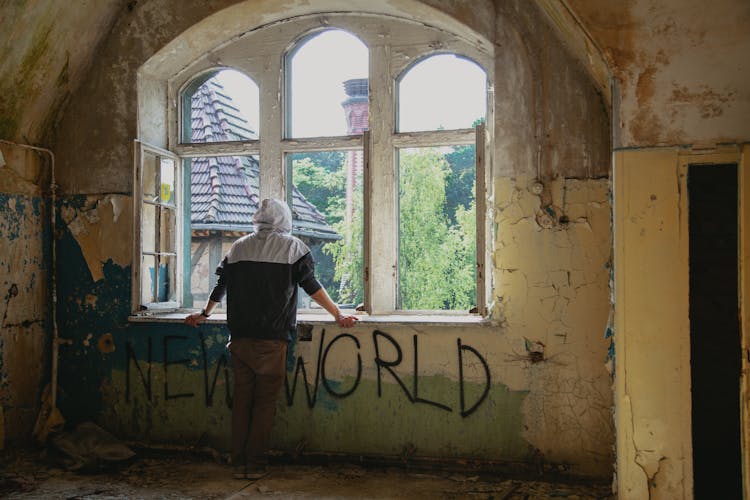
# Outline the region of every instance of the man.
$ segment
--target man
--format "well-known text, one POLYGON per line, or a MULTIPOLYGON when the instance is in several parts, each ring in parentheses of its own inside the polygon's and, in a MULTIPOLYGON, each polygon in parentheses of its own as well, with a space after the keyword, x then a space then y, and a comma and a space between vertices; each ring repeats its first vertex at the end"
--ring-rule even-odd
POLYGON ((265 473, 260 461, 269 441, 277 399, 285 378, 287 345, 296 327, 298 285, 334 317, 340 327, 351 327, 358 321, 357 317, 342 313, 315 277, 313 260, 308 247, 299 239, 291 235, 292 223, 291 212, 286 203, 275 199, 265 199, 253 217, 255 232, 236 241, 216 270, 219 278, 204 309, 185 317, 185 323, 195 327, 207 319, 226 293, 227 321, 230 332, 229 348, 234 379, 234 395, 232 415, 232 460, 234 477, 240 479, 257 479, 265 473))

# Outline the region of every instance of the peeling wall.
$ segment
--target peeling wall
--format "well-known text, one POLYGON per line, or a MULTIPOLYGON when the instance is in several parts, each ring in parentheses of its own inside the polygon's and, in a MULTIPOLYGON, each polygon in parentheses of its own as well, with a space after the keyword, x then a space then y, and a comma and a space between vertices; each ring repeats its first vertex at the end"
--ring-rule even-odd
POLYGON ((676 149, 664 150, 616 152, 614 182, 616 187, 614 216, 615 238, 616 349, 617 353, 616 417, 618 460, 617 464, 619 492, 625 498, 662 498, 692 498, 692 455, 690 421, 689 323, 688 316, 688 245, 685 171, 681 173, 676 149))
POLYGON ((0 295, 2 302, 0 306, 0 450, 4 442, 18 442, 28 436, 38 413, 41 384, 46 377, 45 364, 47 359, 48 319, 48 289, 49 237, 47 221, 48 209, 38 185, 44 177, 43 164, 35 153, 0 144, 7 165, 0 168, 0 295))
MULTIPOLYGON (((296 343, 288 368, 294 395, 281 401, 273 446, 292 452, 301 443, 310 451, 485 459, 541 467, 571 474, 610 478, 612 467, 611 379, 607 369, 608 351, 610 225, 607 169, 609 150, 607 110, 588 73, 560 42, 540 10, 526 2, 516 1, 467 9, 468 2, 412 2, 396 0, 368 7, 409 14, 477 36, 479 44, 497 38, 494 179, 496 194, 491 206, 495 229, 493 324, 487 326, 361 325, 348 332, 316 326, 310 342, 296 343), (309 394, 300 378, 293 385, 297 358, 304 358, 309 394)), ((135 92, 138 70, 150 56, 178 68, 210 41, 214 46, 239 24, 236 14, 229 25, 218 23, 242 4, 219 11, 234 2, 192 3, 193 9, 169 0, 140 1, 117 21, 88 78, 73 98, 58 133, 59 177, 63 192, 58 218, 59 320, 61 335, 70 341, 60 347, 60 408, 70 423, 93 417, 126 438, 150 442, 193 443, 225 448, 229 433, 224 325, 210 325, 196 331, 175 323, 128 323, 131 287, 132 145, 138 119, 159 120, 158 114, 137 117, 135 92), (222 15, 205 22, 200 20, 216 11, 222 15)), ((243 2, 245 27, 313 7, 306 2, 243 2)))
POLYGON ((687 167, 690 163, 711 164, 740 163, 740 148, 728 147, 714 152, 673 148, 616 152, 614 160, 615 203, 614 208, 615 280, 615 346, 617 354, 615 395, 618 460, 617 478, 620 495, 626 498, 693 498, 693 459, 691 417, 691 387, 689 293, 689 247, 687 167))
POLYGON ((620 101, 613 104, 620 110, 615 147, 729 143, 747 141, 750 137, 750 125, 746 118, 750 110, 750 65, 747 55, 750 50, 750 4, 743 0, 718 0, 706 8, 706 3, 699 0, 672 0, 656 2, 645 0, 591 3, 579 0, 567 0, 601 48, 619 84, 620 101))
POLYGON ((552 456, 558 461, 584 457, 605 477, 611 470, 612 450, 604 445, 613 437, 611 413, 612 403, 611 379, 606 369, 609 341, 604 338, 609 315, 608 283, 610 272, 610 196, 608 180, 581 180, 559 178, 545 186, 530 178, 499 179, 496 185, 497 233, 495 264, 496 317, 501 321, 505 339, 513 348, 507 355, 503 380, 512 387, 523 387, 530 392, 524 403, 525 437, 546 457, 552 456))
MULTIPOLYGON (((612 469, 612 395, 606 363, 609 342, 604 335, 609 313, 609 185, 607 180, 559 179, 543 187, 530 178, 498 179, 496 277, 499 326, 360 325, 345 332, 334 326, 314 326, 310 341, 291 344, 287 379, 271 444, 279 450, 397 456, 488 460, 569 474, 608 477, 612 469)), ((110 260, 99 266, 104 278, 94 281, 84 244, 79 244, 68 223, 64 228, 58 249, 67 266, 61 279, 61 326, 72 343, 61 347, 61 410, 71 422, 96 415, 101 424, 124 438, 154 443, 189 443, 226 450, 229 437, 231 377, 227 363, 226 326, 214 324, 195 329, 172 323, 127 323, 131 270, 110 260)), ((63 201, 83 217, 92 200, 78 197, 63 201)), ((114 223, 111 217, 92 222, 89 230, 114 223)))

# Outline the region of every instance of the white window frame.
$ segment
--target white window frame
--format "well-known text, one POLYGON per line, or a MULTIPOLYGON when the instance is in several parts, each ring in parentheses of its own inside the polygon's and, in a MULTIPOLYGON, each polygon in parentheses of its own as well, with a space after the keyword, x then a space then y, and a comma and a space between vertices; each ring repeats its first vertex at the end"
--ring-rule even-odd
MULTIPOLYGON (((161 174, 160 163, 160 158, 168 158, 174 162, 175 175, 174 184, 174 218, 176 222, 182 220, 183 215, 182 188, 182 167, 180 158, 170 151, 136 140, 134 144, 134 201, 133 206, 134 228, 133 250, 134 260, 132 268, 131 309, 133 313, 145 311, 172 311, 179 307, 181 301, 166 301, 142 302, 142 291, 143 256, 150 253, 157 257, 155 274, 157 294, 158 290, 159 262, 158 257, 162 255, 175 256, 174 271, 175 280, 172 284, 175 296, 180 297, 182 290, 182 270, 183 258, 181 249, 183 240, 181 224, 177 223, 173 229, 175 252, 162 252, 157 243, 157 247, 153 253, 144 252, 142 245, 143 212, 142 208, 144 204, 148 204, 168 209, 172 208, 159 202, 149 202, 144 200, 143 189, 143 168, 145 156, 150 154, 155 156, 157 167, 155 171, 158 181, 161 174)), ((155 229, 156 235, 156 242, 160 241, 161 224, 157 222, 155 229)))
MULTIPOLYGON (((411 20, 366 14, 329 14, 294 18, 253 30, 201 57, 167 82, 168 102, 168 144, 178 157, 177 164, 182 167, 182 158, 227 155, 260 155, 260 197, 286 199, 287 187, 286 154, 301 152, 362 149, 364 159, 363 186, 364 194, 364 295, 366 312, 373 316, 399 317, 428 316, 448 323, 451 316, 472 316, 488 318, 491 278, 486 271, 491 261, 491 209, 488 200, 491 196, 491 149, 493 126, 493 58, 485 46, 411 20), (476 145, 477 289, 477 311, 414 311, 397 309, 398 285, 398 169, 396 154, 398 148, 469 144, 476 145), (322 25, 326 29, 342 29, 360 38, 369 49, 369 112, 370 130, 361 135, 332 137, 286 138, 287 98, 286 56, 322 25), (457 54, 478 63, 487 74, 488 88, 485 123, 476 128, 397 133, 397 82, 415 61, 441 53, 457 54), (235 69, 248 75, 259 87, 261 121, 258 125, 258 140, 223 143, 182 143, 181 90, 202 73, 219 69, 235 69), (387 37, 382 36, 383 26, 390 30, 387 37)), ((140 297, 140 283, 134 279, 134 297, 140 297)), ((140 255, 140 240, 135 254, 140 255)))

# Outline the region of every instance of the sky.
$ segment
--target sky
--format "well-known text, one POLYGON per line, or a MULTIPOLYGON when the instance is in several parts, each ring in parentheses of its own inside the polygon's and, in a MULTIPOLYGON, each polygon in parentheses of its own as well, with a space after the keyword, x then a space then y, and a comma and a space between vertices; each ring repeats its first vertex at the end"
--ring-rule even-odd
MULTIPOLYGON (((292 58, 292 137, 333 136, 346 135, 346 122, 341 104, 346 98, 343 82, 351 78, 368 78, 368 48, 357 38, 343 30, 328 30, 307 40, 292 58)), ((485 116, 486 102, 486 75, 479 66, 470 61, 450 55, 438 55, 427 58, 411 68, 402 78, 398 87, 400 108, 399 113, 399 130, 404 132, 442 128, 469 128, 477 118, 485 116)), ((258 121, 258 87, 252 80, 238 71, 224 70, 217 77, 256 132, 258 121)))

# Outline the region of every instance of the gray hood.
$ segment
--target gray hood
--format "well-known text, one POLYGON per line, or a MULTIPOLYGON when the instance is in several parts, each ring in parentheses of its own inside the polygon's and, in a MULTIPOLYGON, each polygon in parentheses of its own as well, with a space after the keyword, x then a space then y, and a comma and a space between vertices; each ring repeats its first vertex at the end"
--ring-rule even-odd
POLYGON ((292 229, 292 215, 287 203, 277 199, 267 198, 262 201, 259 208, 253 216, 253 222, 256 229, 256 233, 267 232, 291 233, 292 229))

